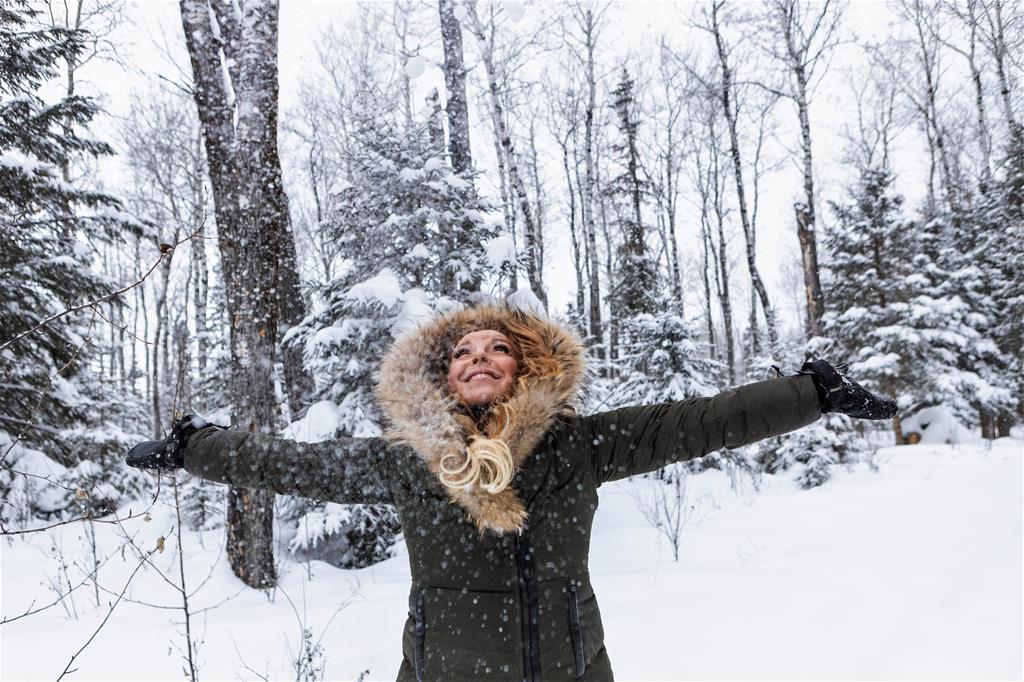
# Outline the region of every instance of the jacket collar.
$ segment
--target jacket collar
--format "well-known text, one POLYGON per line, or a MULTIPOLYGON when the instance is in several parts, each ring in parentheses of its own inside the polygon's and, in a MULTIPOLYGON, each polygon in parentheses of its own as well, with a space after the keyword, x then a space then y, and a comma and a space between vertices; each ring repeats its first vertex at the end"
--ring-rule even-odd
MULTIPOLYGON (((441 458, 450 452, 464 458, 468 433, 455 419, 456 400, 447 394, 445 383, 450 346, 464 334, 477 329, 501 329, 506 321, 513 320, 536 331, 542 340, 539 348, 520 351, 557 364, 558 371, 552 376, 527 380, 507 401, 517 424, 506 441, 518 470, 557 417, 575 413, 575 405, 586 382, 585 347, 577 335, 561 323, 506 304, 494 304, 463 308, 442 314, 398 339, 383 359, 375 394, 388 422, 384 435, 390 444, 407 444, 421 457, 435 476, 439 475, 441 458)), ((500 533, 522 530, 527 514, 517 490, 511 485, 499 493, 493 494, 479 488, 453 489, 442 485, 452 501, 462 507, 481 533, 488 530, 500 533)))

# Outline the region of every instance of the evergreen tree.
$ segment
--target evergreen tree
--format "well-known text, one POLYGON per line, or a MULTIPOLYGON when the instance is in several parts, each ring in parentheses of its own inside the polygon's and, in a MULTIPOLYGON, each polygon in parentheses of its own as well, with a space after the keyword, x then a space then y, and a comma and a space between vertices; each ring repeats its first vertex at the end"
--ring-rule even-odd
MULTIPOLYGON (((986 289, 985 258, 965 242, 967 217, 942 215, 914 222, 902 216, 902 198, 893 191, 893 176, 887 169, 864 169, 847 205, 832 204, 838 221, 825 242, 830 254, 828 275, 831 309, 824 319, 826 334, 835 341, 834 356, 850 361, 851 371, 869 389, 899 398, 904 412, 929 405, 946 404, 967 424, 978 425, 979 410, 994 411, 1005 405, 1011 394, 1000 384, 1005 361, 990 337, 995 311, 993 299, 986 289)), ((896 421, 897 439, 903 437, 896 421)))
POLYGON ((336 195, 333 211, 323 228, 343 247, 346 256, 339 273, 322 293, 324 310, 308 317, 289 337, 288 343, 301 343, 316 377, 319 398, 332 400, 344 408, 343 433, 347 435, 374 435, 379 418, 372 397, 377 362, 407 319, 428 314, 432 305, 471 301, 481 295, 478 286, 493 269, 487 259, 485 245, 496 233, 484 214, 490 208, 478 198, 471 182, 453 172, 432 144, 425 125, 402 131, 387 124, 368 124, 355 135, 346 188, 336 195), (453 282, 456 289, 444 291, 445 282, 453 282))
POLYGON ((986 217, 989 227, 986 231, 987 238, 981 247, 995 262, 997 278, 992 287, 996 306, 993 334, 997 345, 1009 362, 1005 373, 1014 389, 1016 411, 1009 407, 1000 413, 998 427, 999 435, 1007 435, 1010 423, 1024 421, 1024 275, 1021 270, 1024 259, 1024 127, 1016 125, 1011 132, 1005 153, 999 165, 998 181, 988 203, 986 217))
MULTIPOLYGON (((491 208, 478 197, 468 177, 455 174, 432 142, 428 126, 418 125, 404 129, 379 120, 365 120, 353 136, 345 188, 334 197, 333 212, 322 228, 343 247, 346 257, 337 275, 320 293, 324 306, 291 331, 285 342, 303 347, 307 366, 313 371, 317 397, 338 406, 336 435, 373 436, 381 434, 381 415, 372 394, 379 362, 398 333, 431 315, 434 308, 481 298, 480 285, 501 266, 488 260, 486 245, 497 233, 485 214, 491 208)), ((298 522, 300 540, 292 549, 346 567, 364 566, 387 557, 399 528, 394 510, 389 507, 310 504, 293 500, 285 516, 298 522)))
POLYGON ((722 369, 709 356, 708 349, 697 341, 699 334, 694 324, 673 313, 648 314, 642 313, 626 319, 622 328, 623 337, 630 342, 620 348, 620 375, 616 380, 614 406, 652 404, 712 394, 716 391, 713 380, 722 369))
POLYGON ((635 109, 634 82, 624 67, 622 77, 613 93, 615 110, 618 117, 621 141, 612 146, 621 156, 622 172, 610 182, 607 192, 619 206, 619 227, 623 237, 617 252, 617 280, 612 284, 611 303, 615 315, 621 319, 640 313, 652 314, 657 312, 657 266, 649 256, 646 245, 646 230, 642 216, 642 200, 646 190, 646 183, 640 179, 640 162, 637 141, 639 122, 635 109))
POLYGON ((138 226, 120 214, 120 202, 112 196, 65 181, 60 170, 83 157, 108 155, 112 148, 88 135, 88 125, 99 110, 96 101, 78 94, 45 102, 40 92, 48 82, 59 76, 59 62, 74 59, 85 47, 88 36, 84 31, 37 26, 39 12, 20 0, 0 5, 0 369, 5 385, 0 394, 0 428, 58 448, 69 448, 66 427, 85 424, 90 402, 102 400, 85 368, 93 350, 89 338, 104 323, 98 312, 88 309, 51 320, 32 333, 16 338, 48 318, 100 296, 116 285, 90 269, 90 244, 110 237, 117 231, 138 226))
POLYGON ((901 396, 921 385, 929 363, 928 346, 914 328, 909 303, 923 288, 925 281, 919 271, 921 251, 918 225, 902 217, 903 198, 894 192, 892 174, 886 169, 863 169, 847 204, 831 204, 837 220, 825 239, 828 261, 826 276, 831 310, 823 318, 826 335, 835 342, 831 352, 835 359, 849 362, 857 380, 871 390, 887 395, 901 396))

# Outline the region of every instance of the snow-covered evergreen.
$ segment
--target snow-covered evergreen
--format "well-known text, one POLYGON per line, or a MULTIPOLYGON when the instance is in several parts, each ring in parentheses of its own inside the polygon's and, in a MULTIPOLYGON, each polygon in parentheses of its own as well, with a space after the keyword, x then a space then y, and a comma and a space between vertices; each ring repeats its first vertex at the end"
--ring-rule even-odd
POLYGON ((52 447, 53 454, 69 465, 77 461, 76 446, 91 446, 111 457, 120 447, 110 448, 110 437, 87 430, 96 423, 97 406, 109 400, 86 367, 97 351, 94 340, 110 311, 109 305, 94 308, 82 305, 98 299, 122 284, 105 278, 94 266, 95 247, 120 231, 141 229, 141 225, 123 215, 118 198, 95 189, 72 169, 79 160, 114 153, 109 145, 90 136, 89 127, 100 108, 94 99, 78 95, 44 95, 60 75, 62 63, 83 51, 90 37, 85 32, 39 25, 41 11, 25 1, 17 0, 0 6, 0 293, 0 373, 3 385, 0 395, 0 429, 29 437, 32 442, 52 447), (84 306, 75 312, 65 313, 74 306, 84 306))

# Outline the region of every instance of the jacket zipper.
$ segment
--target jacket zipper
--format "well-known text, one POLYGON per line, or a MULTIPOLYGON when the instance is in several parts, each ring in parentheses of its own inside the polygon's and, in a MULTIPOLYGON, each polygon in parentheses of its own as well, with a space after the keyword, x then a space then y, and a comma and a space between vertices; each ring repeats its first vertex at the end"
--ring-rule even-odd
POLYGON ((424 682, 425 676, 424 646, 425 634, 424 605, 425 589, 418 589, 415 596, 414 611, 415 632, 414 643, 414 669, 417 682, 424 682))
POLYGON ((533 554, 531 550, 528 536, 524 527, 522 535, 513 535, 519 582, 524 660, 524 681, 529 682, 540 682, 541 678, 538 625, 539 621, 539 609, 536 591, 536 580, 533 554))
POLYGON ((582 633, 579 618, 579 608, 577 591, 577 587, 574 580, 570 579, 568 582, 568 590, 570 625, 570 632, 575 660, 577 679, 585 673, 586 665, 582 637, 582 633))

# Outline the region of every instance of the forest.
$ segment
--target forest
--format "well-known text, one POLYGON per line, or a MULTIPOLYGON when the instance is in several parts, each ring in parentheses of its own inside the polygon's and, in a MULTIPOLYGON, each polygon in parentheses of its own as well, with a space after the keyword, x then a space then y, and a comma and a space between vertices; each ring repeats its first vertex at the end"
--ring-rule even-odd
MULTIPOLYGON (((343 505, 128 469, 124 454, 139 440, 164 437, 175 418, 195 413, 214 423, 306 441, 382 435, 382 414, 373 397, 380 359, 396 338, 440 310, 497 299, 564 320, 588 345, 587 413, 702 396, 796 370, 809 358, 847 364, 850 377, 900 405, 896 420, 866 424, 833 413, 799 432, 703 457, 650 477, 660 500, 684 500, 687 478, 725 476, 735 488, 786 475, 802 490, 820 489, 861 465, 878 471, 880 448, 1012 442, 1019 461, 1024 418, 1024 209, 1024 4, 1002 0, 591 2, 432 0, 332 3, 223 0, 135 3, 118 0, 2 0, 0 10, 0 538, 6 575, 29 545, 49 585, 31 603, 11 602, 4 578, 3 634, 41 617, 96 617, 40 676, 71 676, 91 641, 128 601, 148 602, 129 589, 137 575, 154 572, 173 587, 175 663, 187 679, 199 679, 201 641, 191 584, 228 581, 208 566, 222 553, 241 590, 274 594, 282 576, 318 560, 342 570, 363 570, 400 554, 403 530, 392 507, 343 505), (180 541, 186 532, 213 544, 190 566, 180 541)), ((303 626, 287 676, 322 679, 324 649, 303 626)), ((678 555, 684 518, 638 500, 638 508, 678 555)))

